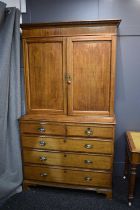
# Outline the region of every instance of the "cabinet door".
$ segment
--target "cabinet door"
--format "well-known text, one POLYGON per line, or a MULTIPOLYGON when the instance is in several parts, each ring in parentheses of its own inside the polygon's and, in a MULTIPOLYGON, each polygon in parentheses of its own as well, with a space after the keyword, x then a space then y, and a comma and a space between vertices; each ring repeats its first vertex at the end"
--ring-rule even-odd
POLYGON ((114 73, 113 74, 114 68, 112 62, 114 62, 114 56, 112 60, 112 51, 113 49, 112 44, 112 40, 111 36, 109 37, 94 37, 77 37, 69 38, 68 41, 67 66, 69 79, 68 84, 68 111, 69 115, 102 115, 109 116, 113 110, 113 105, 114 73))
POLYGON ((66 99, 65 84, 64 80, 65 76, 65 52, 66 48, 65 39, 63 38, 51 37, 53 38, 31 38, 23 41, 24 45, 25 63, 25 71, 26 93, 26 97, 27 113, 48 114, 66 114, 66 99))

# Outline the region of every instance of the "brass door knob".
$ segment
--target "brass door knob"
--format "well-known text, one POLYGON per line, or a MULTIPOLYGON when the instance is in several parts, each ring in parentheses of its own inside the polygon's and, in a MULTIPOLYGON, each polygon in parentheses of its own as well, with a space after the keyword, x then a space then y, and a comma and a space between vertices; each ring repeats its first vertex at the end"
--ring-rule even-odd
POLYGON ((67 83, 70 84, 71 84, 71 78, 70 74, 67 78, 67 83))
POLYGON ((67 74, 65 76, 65 81, 68 83, 66 84, 71 84, 71 76, 67 74))

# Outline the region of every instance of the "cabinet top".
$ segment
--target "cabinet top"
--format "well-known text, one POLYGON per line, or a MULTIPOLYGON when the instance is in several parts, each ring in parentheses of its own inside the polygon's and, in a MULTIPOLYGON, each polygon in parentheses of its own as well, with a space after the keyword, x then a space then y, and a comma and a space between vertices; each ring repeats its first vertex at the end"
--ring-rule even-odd
POLYGON ((22 24, 20 25, 22 29, 34 28, 51 27, 59 27, 76 26, 93 26, 93 27, 98 25, 101 26, 116 26, 118 27, 121 21, 120 19, 107 19, 105 20, 94 20, 82 21, 78 21, 62 22, 55 22, 39 23, 28 23, 22 24))

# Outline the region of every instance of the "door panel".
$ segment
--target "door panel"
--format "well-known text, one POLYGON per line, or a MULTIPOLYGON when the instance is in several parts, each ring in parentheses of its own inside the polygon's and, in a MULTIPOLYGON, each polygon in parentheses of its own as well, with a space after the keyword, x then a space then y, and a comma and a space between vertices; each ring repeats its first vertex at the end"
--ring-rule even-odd
POLYGON ((26 81, 28 81, 26 95, 27 93, 27 101, 29 109, 28 112, 33 113, 46 113, 51 114, 55 113, 62 114, 66 113, 66 103, 64 75, 65 73, 65 39, 61 38, 50 38, 46 39, 29 39, 26 43, 26 53, 28 58, 28 62, 26 64, 26 81))
POLYGON ((68 96, 69 100, 68 105, 68 110, 69 114, 81 114, 85 115, 89 114, 94 115, 109 115, 110 107, 110 95, 111 73, 111 39, 106 37, 105 38, 91 37, 84 37, 80 38, 69 38, 68 45, 68 57, 69 61, 68 68, 69 74, 71 78, 71 82, 68 86, 68 96))

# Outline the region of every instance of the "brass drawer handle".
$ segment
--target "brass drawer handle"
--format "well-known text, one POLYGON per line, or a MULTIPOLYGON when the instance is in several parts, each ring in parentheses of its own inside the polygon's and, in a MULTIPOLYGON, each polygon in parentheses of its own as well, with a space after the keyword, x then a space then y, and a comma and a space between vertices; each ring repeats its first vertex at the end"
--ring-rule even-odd
POLYGON ((37 129, 39 130, 37 131, 44 132, 46 131, 46 129, 41 127, 37 129))
POLYGON ((40 161, 46 161, 47 159, 48 158, 44 156, 40 156, 42 157, 39 157, 40 161))
POLYGON ((92 164, 93 162, 94 161, 88 160, 84 160, 85 164, 92 164))
POLYGON ((85 177, 85 179, 84 177, 85 181, 92 181, 92 178, 90 177, 85 177))
POLYGON ((92 149, 93 147, 93 145, 89 144, 85 144, 84 148, 85 147, 87 149, 92 149))
POLYGON ((93 135, 93 130, 92 132, 91 128, 87 128, 85 131, 85 133, 88 137, 89 136, 93 135))
POLYGON ((46 144, 46 142, 42 141, 39 142, 40 146, 45 146, 46 144))
POLYGON ((41 173, 40 175, 41 177, 45 177, 49 175, 46 173, 41 173))

